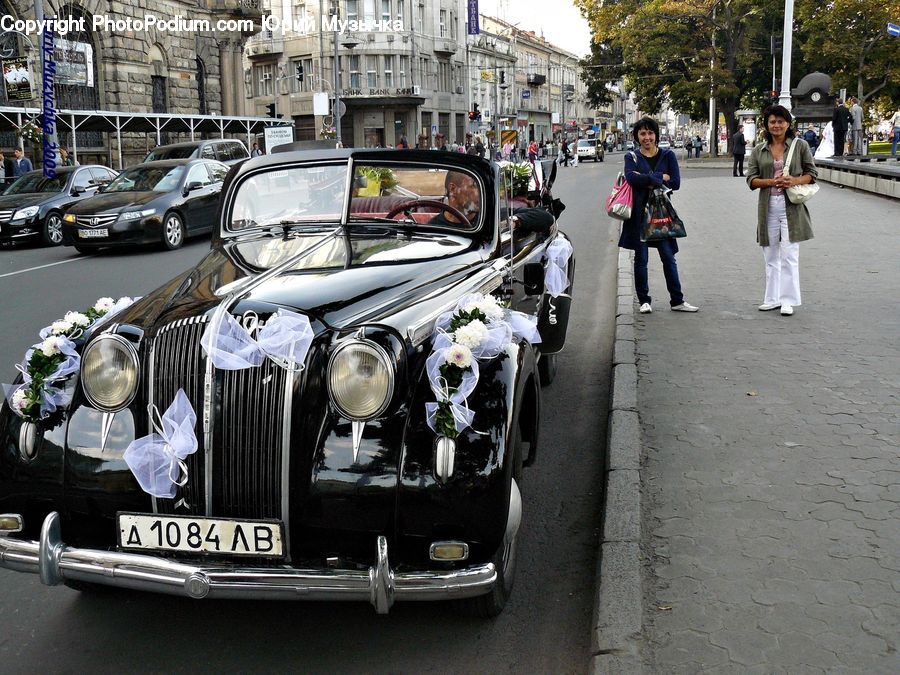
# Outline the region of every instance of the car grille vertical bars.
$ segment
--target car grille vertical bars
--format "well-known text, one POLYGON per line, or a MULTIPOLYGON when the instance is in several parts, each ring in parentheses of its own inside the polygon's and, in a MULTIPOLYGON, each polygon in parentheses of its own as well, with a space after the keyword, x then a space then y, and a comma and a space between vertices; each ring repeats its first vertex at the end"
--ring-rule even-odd
MULTIPOLYGON (((195 411, 201 420, 204 402, 205 356, 200 345, 200 341, 207 319, 203 316, 179 320, 164 326, 153 340, 150 357, 151 377, 148 393, 149 402, 159 409, 160 415, 171 404, 179 388, 183 389, 195 411)), ((178 490, 174 499, 156 499, 156 510, 161 513, 188 513, 194 515, 208 515, 205 480, 208 469, 206 458, 206 440, 203 434, 198 434, 198 451, 188 456, 186 463, 188 470, 188 482, 178 490)))

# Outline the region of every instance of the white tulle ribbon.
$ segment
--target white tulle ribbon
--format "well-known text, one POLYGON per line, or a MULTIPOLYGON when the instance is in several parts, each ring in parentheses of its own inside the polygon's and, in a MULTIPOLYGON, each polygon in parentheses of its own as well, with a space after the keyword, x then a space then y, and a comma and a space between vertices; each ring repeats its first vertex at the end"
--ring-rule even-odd
POLYGON ((224 305, 220 305, 216 310, 201 339, 201 345, 215 367, 224 370, 237 370, 260 366, 267 357, 289 371, 302 369, 314 336, 308 317, 280 308, 259 331, 256 339, 227 312, 224 305))
POLYGON ((563 237, 559 236, 548 247, 546 252, 547 264, 545 275, 545 288, 552 297, 557 297, 563 294, 569 285, 568 270, 568 263, 573 252, 573 248, 570 242, 563 237))
POLYGON ((506 320, 510 327, 514 338, 519 341, 526 341, 532 344, 537 344, 542 341, 537 326, 538 320, 537 316, 527 314, 512 310, 506 310, 505 316, 506 320))
POLYGON ((171 405, 161 416, 155 406, 149 406, 151 426, 155 432, 131 442, 124 454, 124 460, 143 490, 154 497, 173 498, 178 487, 185 485, 188 479, 188 469, 184 460, 198 449, 198 441, 194 430, 197 417, 184 391, 179 389, 171 405))
POLYGON ((437 431, 436 416, 440 403, 448 403, 453 416, 456 432, 459 433, 471 425, 475 414, 468 406, 467 399, 476 387, 479 379, 479 371, 478 362, 473 359, 468 369, 463 373, 461 383, 455 391, 451 392, 449 386, 440 371, 441 366, 446 362, 448 353, 452 345, 444 335, 440 342, 441 346, 434 351, 426 362, 426 371, 429 383, 437 401, 426 403, 427 424, 433 431, 437 431))

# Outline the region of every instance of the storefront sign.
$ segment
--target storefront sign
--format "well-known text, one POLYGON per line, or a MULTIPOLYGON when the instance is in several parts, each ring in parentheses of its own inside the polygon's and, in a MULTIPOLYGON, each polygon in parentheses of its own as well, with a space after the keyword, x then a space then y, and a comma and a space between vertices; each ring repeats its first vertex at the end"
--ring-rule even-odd
POLYGON ((81 42, 74 42, 62 39, 56 39, 54 50, 54 60, 56 64, 56 83, 61 84, 76 85, 94 87, 93 70, 93 48, 90 44, 81 42))
POLYGON ((28 68, 28 64, 26 58, 18 58, 14 59, 3 59, 2 64, 6 90, 7 100, 12 101, 31 101, 34 97, 31 74, 28 68))
POLYGON ((403 97, 420 96, 420 91, 419 86, 399 88, 365 88, 349 89, 341 91, 340 98, 389 97, 403 97))
POLYGON ((480 33, 480 24, 478 0, 468 0, 467 3, 468 12, 467 23, 467 33, 470 35, 476 35, 480 33))

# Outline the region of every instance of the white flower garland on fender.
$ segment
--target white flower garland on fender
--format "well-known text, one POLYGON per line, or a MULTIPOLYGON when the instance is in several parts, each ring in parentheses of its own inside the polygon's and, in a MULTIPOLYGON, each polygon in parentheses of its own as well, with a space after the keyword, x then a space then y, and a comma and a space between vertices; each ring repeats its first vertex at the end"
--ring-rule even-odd
POLYGON ((22 373, 23 382, 17 385, 3 384, 3 390, 13 412, 28 422, 36 423, 48 416, 59 408, 67 406, 71 400, 71 395, 63 386, 55 386, 80 370, 80 356, 76 349, 83 341, 84 333, 102 319, 120 311, 134 302, 138 298, 123 297, 116 301, 109 297, 102 297, 90 308, 83 313, 71 311, 66 313, 63 318, 42 329, 39 334, 42 340, 26 352, 24 360, 15 367, 22 373))
POLYGON ((469 294, 460 299, 453 311, 441 315, 436 321, 432 353, 426 361, 426 371, 430 386, 436 398, 435 402, 426 403, 427 425, 440 436, 453 439, 473 423, 475 412, 468 408, 467 398, 476 388, 479 377, 479 360, 486 361, 505 353, 514 342, 524 340, 534 344, 541 342, 536 326, 538 318, 501 306, 493 296, 480 294, 469 294))
POLYGON ((555 240, 549 245, 546 252, 547 262, 545 277, 545 288, 552 297, 557 297, 563 294, 569 286, 568 269, 568 263, 573 252, 573 248, 569 240, 561 236, 557 236, 555 240))

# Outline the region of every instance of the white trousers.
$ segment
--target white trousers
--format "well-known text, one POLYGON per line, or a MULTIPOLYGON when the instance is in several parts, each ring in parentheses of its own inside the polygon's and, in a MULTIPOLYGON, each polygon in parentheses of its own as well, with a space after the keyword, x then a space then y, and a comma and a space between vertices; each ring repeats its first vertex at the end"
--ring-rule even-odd
POLYGON ((765 273, 766 283, 764 304, 787 304, 798 307, 801 303, 799 276, 799 243, 790 243, 784 195, 772 195, 769 200, 767 226, 769 246, 762 247, 765 263, 765 273))

